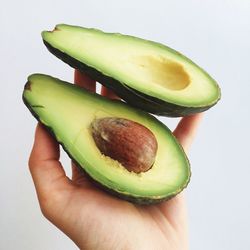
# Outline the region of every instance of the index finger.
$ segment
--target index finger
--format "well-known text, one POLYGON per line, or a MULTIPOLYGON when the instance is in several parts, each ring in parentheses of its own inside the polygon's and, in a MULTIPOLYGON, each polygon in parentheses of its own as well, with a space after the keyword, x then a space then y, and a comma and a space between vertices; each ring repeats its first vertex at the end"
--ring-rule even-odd
POLYGON ((101 91, 101 95, 105 96, 111 99, 120 100, 121 98, 116 95, 113 91, 103 86, 102 85, 101 91))
POLYGON ((74 82, 75 84, 84 88, 90 91, 91 92, 96 92, 96 84, 95 80, 92 79, 87 75, 83 73, 76 69, 74 73, 74 82))

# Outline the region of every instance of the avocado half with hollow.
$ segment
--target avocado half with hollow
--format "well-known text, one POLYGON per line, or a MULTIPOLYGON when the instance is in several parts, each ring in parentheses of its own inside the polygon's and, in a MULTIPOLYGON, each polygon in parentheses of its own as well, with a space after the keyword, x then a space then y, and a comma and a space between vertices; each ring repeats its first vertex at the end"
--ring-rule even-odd
POLYGON ((78 69, 87 74, 92 78, 109 88, 131 105, 154 114, 176 117, 204 111, 216 104, 220 97, 220 90, 216 82, 202 69, 189 59, 176 51, 164 45, 154 42, 126 35, 115 33, 105 33, 99 30, 61 24, 56 26, 53 31, 46 31, 42 32, 42 38, 49 51, 73 67, 78 69))
POLYGON ((190 169, 188 160, 182 148, 170 131, 165 125, 149 114, 131 107, 123 102, 115 100, 111 100, 96 94, 87 91, 72 84, 60 80, 47 75, 35 74, 29 77, 24 89, 23 96, 24 102, 34 116, 43 124, 47 127, 68 154, 76 163, 83 170, 97 183, 112 193, 122 198, 142 204, 146 204, 155 203, 170 198, 180 192, 188 184, 190 177, 190 169), (118 117, 135 122, 144 126, 153 133, 158 143, 158 147, 153 166, 147 171, 138 174, 127 170, 123 165, 109 157, 102 154, 96 145, 91 132, 91 125, 95 119, 101 119, 108 117, 118 117))

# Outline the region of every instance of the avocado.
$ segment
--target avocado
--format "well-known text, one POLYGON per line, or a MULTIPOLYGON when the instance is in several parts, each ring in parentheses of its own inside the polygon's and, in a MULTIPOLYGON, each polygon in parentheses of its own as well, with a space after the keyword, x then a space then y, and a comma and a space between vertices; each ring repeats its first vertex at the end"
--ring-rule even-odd
MULTIPOLYGON (((121 101, 116 100, 112 100, 94 93, 91 93, 77 86, 43 74, 34 74, 29 76, 23 92, 23 101, 37 120, 41 122, 52 134, 80 169, 84 170, 92 180, 104 189, 126 200, 141 204, 150 204, 171 198, 187 186, 190 178, 190 169, 189 162, 181 146, 167 127, 153 116, 138 109, 132 107, 121 101), (156 153, 153 164, 150 169, 144 172, 136 173, 132 171, 128 171, 121 163, 101 153, 96 144, 93 135, 93 126, 99 126, 100 120, 110 117, 116 117, 123 120, 115 120, 116 123, 120 122, 122 127, 124 122, 131 121, 132 127, 135 127, 132 123, 140 124, 149 130, 154 136, 157 142, 157 151, 155 150, 156 146, 153 146, 156 153)), ((101 122, 114 122, 114 118, 107 120, 101 122)), ((140 129, 144 135, 144 128, 140 129)), ((100 131, 97 127, 96 131, 100 131)))
POLYGON ((184 116, 195 113, 204 111, 215 105, 220 98, 220 89, 215 80, 196 64, 189 59, 178 52, 162 44, 127 35, 123 35, 118 33, 106 33, 99 30, 63 24, 58 24, 53 31, 46 31, 42 32, 42 36, 44 43, 50 51, 56 56, 73 67, 87 74, 92 78, 109 88, 128 103, 135 107, 154 114, 173 117, 184 116))

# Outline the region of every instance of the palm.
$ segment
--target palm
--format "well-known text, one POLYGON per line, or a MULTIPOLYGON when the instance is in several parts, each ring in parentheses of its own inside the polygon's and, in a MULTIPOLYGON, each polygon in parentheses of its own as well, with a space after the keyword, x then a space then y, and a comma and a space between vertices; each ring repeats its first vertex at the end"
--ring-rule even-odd
POLYGON ((119 244, 126 245, 128 249, 166 249, 166 245, 171 249, 186 249, 179 246, 186 246, 185 208, 183 198, 179 196, 167 202, 156 205, 146 206, 132 205, 134 204, 118 199, 114 198, 98 189, 94 186, 83 176, 79 176, 68 189, 61 190, 62 195, 58 195, 52 199, 45 206, 45 215, 57 225, 71 237, 71 229, 67 232, 67 228, 74 226, 74 230, 77 231, 77 237, 73 240, 80 246, 89 246, 89 249, 119 249, 119 244), (77 242, 77 238, 81 238, 81 242, 77 242))
MULTIPOLYGON (((55 210, 55 200, 51 204, 54 208, 55 214, 50 215, 54 220, 56 225, 58 220, 63 224, 63 228, 67 228, 73 225, 77 231, 79 236, 84 243, 84 245, 91 246, 90 249, 113 249, 111 246, 119 246, 120 243, 129 245, 130 242, 133 242, 131 246, 125 249, 165 249, 164 246, 172 246, 168 249, 181 249, 180 245, 186 245, 185 232, 186 226, 183 222, 185 216, 182 196, 177 197, 168 202, 157 205, 147 206, 138 206, 122 200, 114 198, 101 191, 87 181, 84 176, 79 178, 74 183, 74 187, 69 189, 68 194, 63 194, 61 201, 56 203, 60 206, 55 210), (172 244, 176 244, 179 248, 173 248, 172 244), (174 215, 169 211, 174 210, 174 215)), ((115 250, 120 248, 114 247, 115 250)))
MULTIPOLYGON (((140 206, 112 197, 94 186, 75 166, 72 166, 72 179, 67 178, 63 169, 59 161, 59 148, 57 143, 52 139, 41 125, 39 125, 36 132, 36 137, 35 144, 30 159, 30 168, 36 187, 42 211, 47 218, 64 232, 80 247, 86 249, 187 249, 186 214, 185 203, 183 193, 168 201, 156 205, 144 206, 140 206)), ((201 115, 194 116, 183 118, 177 127, 174 133, 186 150, 190 143, 201 115)), ((77 72, 76 82, 80 85, 94 91, 94 82, 77 72)), ((103 94, 111 98, 115 98, 114 94, 104 89, 103 94)))

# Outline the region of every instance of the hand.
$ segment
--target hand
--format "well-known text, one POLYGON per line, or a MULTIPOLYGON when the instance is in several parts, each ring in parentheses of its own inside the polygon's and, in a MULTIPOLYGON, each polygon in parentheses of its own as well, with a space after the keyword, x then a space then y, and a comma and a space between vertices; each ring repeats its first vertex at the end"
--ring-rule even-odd
MULTIPOLYGON (((97 188, 72 164, 72 179, 68 178, 59 160, 59 145, 44 128, 41 124, 38 124, 35 135, 35 140, 29 162, 30 171, 34 182, 41 209, 44 216, 72 239, 79 248, 84 249, 92 249, 111 250, 128 249, 145 250, 150 249, 155 250, 162 249, 177 250, 188 249, 186 206, 183 192, 170 200, 156 205, 144 206, 135 205, 126 201, 113 197, 97 188)), ((174 132, 175 135, 186 151, 187 151, 195 135, 198 124, 201 118, 201 114, 197 114, 188 117, 182 118, 174 132)), ((95 91, 95 82, 76 70, 75 75, 75 83, 91 91, 95 91)), ((110 98, 118 98, 114 93, 103 87, 102 94, 110 98)))

